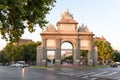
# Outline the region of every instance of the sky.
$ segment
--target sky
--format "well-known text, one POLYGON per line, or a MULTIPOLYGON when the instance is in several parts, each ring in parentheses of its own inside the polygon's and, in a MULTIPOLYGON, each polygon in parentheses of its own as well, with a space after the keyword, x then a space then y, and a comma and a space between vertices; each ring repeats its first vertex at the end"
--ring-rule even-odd
MULTIPOLYGON (((95 34, 95 36, 100 37, 104 36, 106 39, 106 40, 110 42, 112 47, 116 50, 120 50, 120 28, 119 30, 120 24, 120 0, 57 0, 56 4, 55 2, 55 7, 51 10, 49 14, 46 15, 46 20, 47 20, 56 27, 56 24, 60 19, 61 14, 67 10, 72 14, 75 20, 79 23, 78 26, 82 26, 80 25, 85 24, 87 26, 89 30, 95 34)), ((34 41, 41 41, 41 37, 40 34, 42 31, 37 25, 36 30, 33 34, 32 32, 32 34, 27 31, 23 34, 22 38, 27 39, 32 39, 34 41)), ((0 50, 2 50, 5 46, 7 42, 5 40, 1 39, 1 35, 0 37, 0 50)))

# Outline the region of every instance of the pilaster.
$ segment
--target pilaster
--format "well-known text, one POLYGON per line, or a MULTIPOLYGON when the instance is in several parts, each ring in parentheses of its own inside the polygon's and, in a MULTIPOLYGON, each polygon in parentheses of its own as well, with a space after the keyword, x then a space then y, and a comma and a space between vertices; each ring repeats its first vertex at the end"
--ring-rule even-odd
POLYGON ((47 43, 47 39, 43 39, 43 57, 42 64, 43 66, 47 66, 47 51, 46 47, 47 43))
POLYGON ((41 46, 37 46, 37 53, 36 60, 37 58, 36 62, 37 60, 37 65, 42 65, 43 54, 43 50, 41 46))
POLYGON ((56 47, 55 60, 55 64, 56 66, 60 66, 61 64, 61 39, 56 39, 56 47))
POLYGON ((96 45, 94 48, 93 46, 93 64, 94 66, 98 65, 98 50, 96 45))
POLYGON ((80 39, 78 39, 80 38, 76 39, 76 48, 74 50, 74 64, 75 66, 79 66, 80 64, 80 39))
POLYGON ((89 48, 88 53, 88 57, 87 55, 88 59, 87 57, 88 61, 87 59, 88 63, 87 65, 89 66, 93 66, 93 55, 94 57, 93 51, 93 47, 92 40, 90 40, 89 48))

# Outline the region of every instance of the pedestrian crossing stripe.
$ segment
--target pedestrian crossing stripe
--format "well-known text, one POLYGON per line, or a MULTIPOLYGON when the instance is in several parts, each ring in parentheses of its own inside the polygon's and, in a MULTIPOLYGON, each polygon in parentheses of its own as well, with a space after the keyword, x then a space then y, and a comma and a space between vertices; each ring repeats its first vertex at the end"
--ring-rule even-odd
POLYGON ((84 78, 88 78, 88 76, 83 76, 85 77, 81 77, 84 78))
POLYGON ((94 74, 97 72, 91 72, 89 73, 85 73, 81 75, 76 75, 76 77, 84 76, 94 74))
POLYGON ((90 80, 96 80, 98 78, 93 78, 90 80))
POLYGON ((108 73, 108 71, 104 71, 106 72, 103 72, 91 75, 92 76, 102 75, 108 73))
POLYGON ((113 72, 106 71, 102 72, 82 72, 78 73, 72 72, 63 72, 57 73, 63 75, 76 77, 85 78, 90 78, 91 76, 91 79, 89 80, 96 80, 97 78, 95 77, 100 76, 109 76, 117 73, 119 72, 113 72))
POLYGON ((108 75, 112 75, 117 73, 119 72, 113 72, 105 75, 107 76, 108 75))

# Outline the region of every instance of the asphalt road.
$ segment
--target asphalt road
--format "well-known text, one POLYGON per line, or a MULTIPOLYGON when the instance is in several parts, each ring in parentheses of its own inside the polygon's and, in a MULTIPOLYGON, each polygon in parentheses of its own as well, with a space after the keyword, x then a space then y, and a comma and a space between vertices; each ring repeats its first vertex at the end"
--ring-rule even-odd
POLYGON ((16 67, 4 66, 0 66, 0 80, 104 80, 113 79, 117 79, 119 80, 120 68, 120 67, 116 68, 112 68, 110 67, 102 69, 87 69, 83 68, 79 69, 67 68, 46 68, 42 69, 32 68, 26 68, 16 67))
MULTIPOLYGON (((53 71, 50 70, 52 69, 42 69, 28 68, 15 67, 5 66, 0 66, 0 80, 78 80, 78 78, 66 76, 57 74, 53 71)), ((84 79, 79 79, 82 80, 86 80, 84 79)))

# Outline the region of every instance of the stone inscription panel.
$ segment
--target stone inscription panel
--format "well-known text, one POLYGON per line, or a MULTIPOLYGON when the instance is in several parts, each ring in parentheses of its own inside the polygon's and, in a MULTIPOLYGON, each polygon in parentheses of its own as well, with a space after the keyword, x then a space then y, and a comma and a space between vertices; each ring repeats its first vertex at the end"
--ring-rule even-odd
POLYGON ((60 26, 60 30, 75 30, 75 25, 73 24, 61 24, 60 26))
POLYGON ((83 47, 88 47, 89 45, 89 41, 87 40, 81 40, 80 42, 80 46, 83 47))
POLYGON ((47 42, 47 47, 52 48, 54 47, 55 49, 56 45, 55 40, 51 39, 48 39, 47 42))

